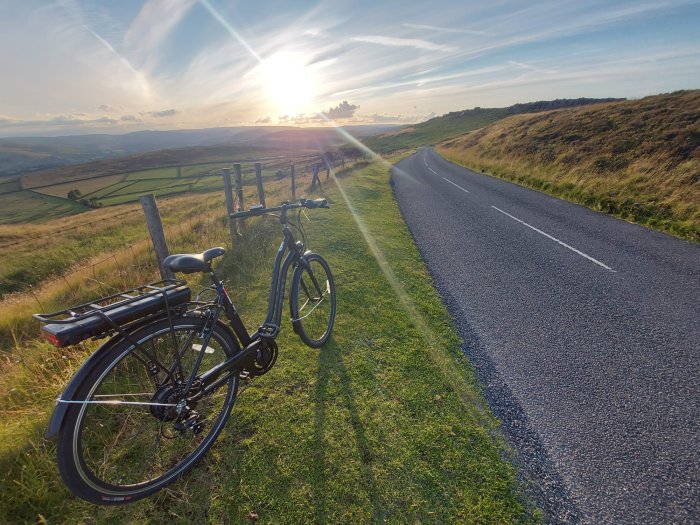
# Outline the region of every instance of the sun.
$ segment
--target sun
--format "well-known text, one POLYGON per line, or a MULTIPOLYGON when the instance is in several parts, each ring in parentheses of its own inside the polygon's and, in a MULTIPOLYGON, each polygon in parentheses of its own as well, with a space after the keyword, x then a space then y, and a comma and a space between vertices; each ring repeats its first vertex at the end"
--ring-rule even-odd
POLYGON ((301 56, 293 53, 285 52, 279 52, 262 61, 259 67, 261 80, 272 110, 278 111, 280 115, 299 115, 308 111, 315 92, 315 80, 313 70, 308 67, 301 56))

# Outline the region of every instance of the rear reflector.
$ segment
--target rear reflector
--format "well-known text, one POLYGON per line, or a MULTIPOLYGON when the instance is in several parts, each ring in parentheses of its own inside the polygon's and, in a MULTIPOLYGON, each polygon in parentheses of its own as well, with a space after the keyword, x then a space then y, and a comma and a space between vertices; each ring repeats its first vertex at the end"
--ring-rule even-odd
POLYGON ((60 340, 54 335, 47 332, 43 332, 44 337, 52 344, 57 347, 61 347, 63 346, 60 340))

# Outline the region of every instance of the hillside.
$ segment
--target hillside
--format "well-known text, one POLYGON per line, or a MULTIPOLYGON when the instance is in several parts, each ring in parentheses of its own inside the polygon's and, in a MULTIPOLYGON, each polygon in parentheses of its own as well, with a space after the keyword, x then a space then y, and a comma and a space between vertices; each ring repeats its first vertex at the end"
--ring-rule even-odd
MULTIPOLYGON (((339 135, 331 128, 302 128, 290 126, 242 126, 238 127, 161 131, 139 131, 119 135, 101 134, 49 137, 28 137, 0 138, 0 177, 20 174, 30 171, 43 170, 82 163, 168 149, 215 146, 273 148, 316 147, 316 142, 340 142, 339 135)), ((346 128, 353 136, 360 137, 383 132, 396 126, 390 125, 363 125, 346 128)))
POLYGON ((379 152, 388 150, 423 146, 437 143, 446 139, 458 136, 466 132, 481 128, 506 117, 519 114, 534 113, 549 110, 575 107, 604 102, 620 101, 625 99, 602 99, 580 98, 578 99, 561 99, 550 101, 541 101, 517 104, 502 108, 485 108, 475 107, 475 109, 452 112, 419 124, 408 126, 379 135, 367 138, 364 142, 369 148, 379 152))
POLYGON ((552 111, 531 115, 512 116, 484 128, 444 142, 438 146, 438 151, 447 158, 472 168, 555 194, 638 223, 666 230, 688 238, 700 240, 700 89, 648 97, 639 100, 552 111))

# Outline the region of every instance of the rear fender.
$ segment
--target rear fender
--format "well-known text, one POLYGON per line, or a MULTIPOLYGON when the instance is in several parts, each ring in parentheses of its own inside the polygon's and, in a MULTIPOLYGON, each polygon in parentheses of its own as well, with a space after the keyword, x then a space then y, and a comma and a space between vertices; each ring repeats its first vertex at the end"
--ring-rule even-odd
MULTIPOLYGON (((95 365, 118 344, 123 341, 123 337, 117 335, 111 338, 104 343, 92 354, 87 359, 71 379, 59 398, 68 401, 75 400, 75 396, 79 388, 88 375, 93 366, 95 365)), ((60 430, 62 426, 69 404, 57 402, 49 422, 48 430, 44 436, 48 439, 54 439, 60 430)), ((133 333, 144 326, 161 320, 167 318, 166 315, 158 318, 149 318, 142 323, 130 326, 129 333, 133 333)), ((218 323, 230 336, 237 347, 233 349, 239 351, 238 340, 227 324, 218 321, 218 323)))
MULTIPOLYGON (((121 335, 115 335, 102 344, 97 350, 88 357, 71 379, 61 394, 59 399, 68 401, 73 400, 76 393, 80 386, 86 378, 93 367, 108 353, 118 344, 124 340, 121 335)), ((48 429, 45 435, 46 439, 54 439, 61 428, 66 413, 69 406, 67 403, 59 403, 58 399, 49 422, 48 429)), ((129 327, 129 332, 133 334, 133 331, 153 322, 159 321, 162 318, 154 318, 152 317, 142 323, 138 323, 129 327)))

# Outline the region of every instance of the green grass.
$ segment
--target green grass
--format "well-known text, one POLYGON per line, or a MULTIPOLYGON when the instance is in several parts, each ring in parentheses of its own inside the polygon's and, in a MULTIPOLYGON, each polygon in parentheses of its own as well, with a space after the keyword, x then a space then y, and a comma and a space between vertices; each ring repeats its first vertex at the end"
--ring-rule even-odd
POLYGON ((8 192, 17 191, 22 189, 19 177, 8 177, 6 178, 0 177, 0 194, 8 192))
POLYGON ((71 215, 85 211, 86 207, 78 203, 49 195, 45 195, 29 190, 0 195, 0 208, 2 217, 0 223, 7 224, 16 224, 41 222, 71 215))
POLYGON ((466 132, 480 128, 505 117, 509 114, 507 108, 483 108, 485 109, 471 110, 442 116, 416 125, 404 127, 400 130, 368 138, 363 141, 370 149, 381 151, 404 148, 412 148, 434 144, 446 139, 460 135, 466 132))
POLYGON ((133 172, 126 176, 124 180, 131 180, 129 181, 155 178, 173 178, 177 177, 177 167, 169 167, 167 168, 160 168, 133 172))
MULTIPOLYGON (((475 383, 473 372, 460 350, 460 343, 392 197, 386 165, 372 164, 339 180, 352 206, 348 207, 337 189, 324 185, 332 209, 313 211, 307 224, 311 248, 327 257, 334 272, 338 294, 338 317, 331 342, 319 351, 301 345, 285 319, 279 342, 281 353, 273 371, 255 380, 241 395, 225 431, 203 462, 189 476, 153 498, 125 507, 109 508, 93 507, 71 497, 61 483, 54 468, 53 445, 40 439, 53 398, 85 352, 52 349, 41 343, 24 343, 24 370, 6 375, 5 401, 1 406, 3 418, 20 424, 25 440, 2 453, 0 516, 1 522, 98 523, 250 523, 246 516, 253 510, 260 516, 259 523, 518 523, 538 521, 538 513, 521 498, 513 467, 503 458, 508 454, 475 383)), ((278 225, 271 221, 249 221, 245 236, 220 268, 229 281, 228 288, 249 327, 254 327, 264 316, 271 261, 280 236, 278 225)))
POLYGON ((68 193, 75 189, 79 189, 83 197, 92 197, 97 195, 106 189, 118 184, 124 179, 124 175, 113 175, 111 176, 99 177, 77 182, 71 182, 53 185, 35 190, 41 193, 63 198, 67 198, 68 193))

